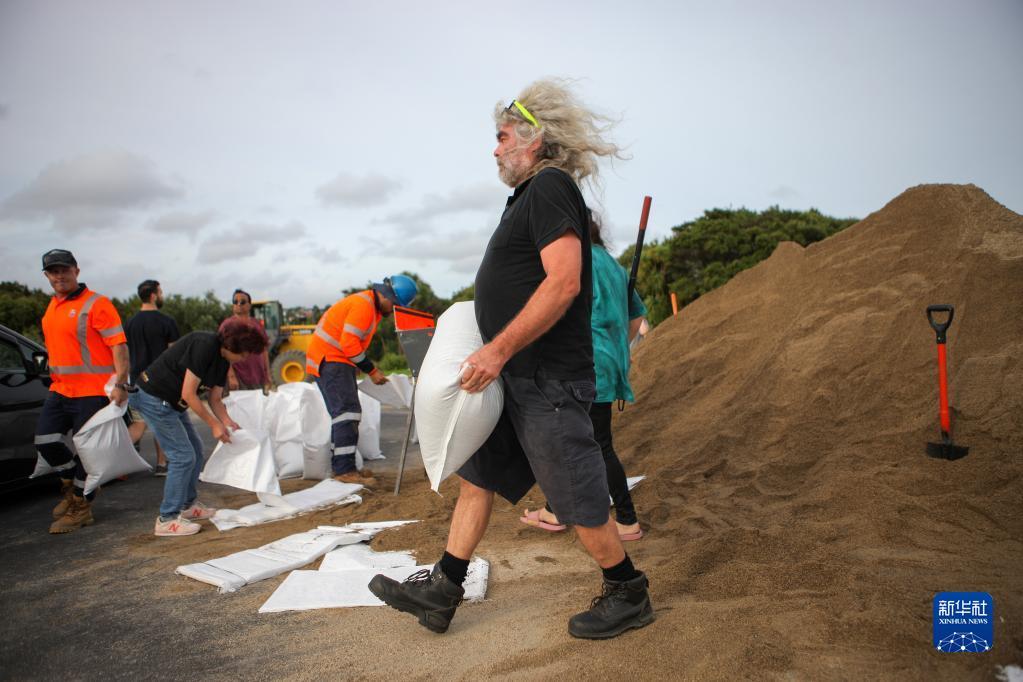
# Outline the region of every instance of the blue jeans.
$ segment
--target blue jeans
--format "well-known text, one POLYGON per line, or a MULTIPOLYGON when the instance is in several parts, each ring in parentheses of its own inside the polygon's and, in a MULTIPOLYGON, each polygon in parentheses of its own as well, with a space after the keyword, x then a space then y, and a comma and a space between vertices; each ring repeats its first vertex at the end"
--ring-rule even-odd
POLYGON ((140 412, 165 453, 168 464, 163 500, 160 506, 160 517, 165 520, 178 516, 181 510, 188 508, 195 502, 197 495, 197 482, 204 463, 202 443, 186 412, 178 412, 166 402, 141 390, 130 395, 129 405, 140 412))

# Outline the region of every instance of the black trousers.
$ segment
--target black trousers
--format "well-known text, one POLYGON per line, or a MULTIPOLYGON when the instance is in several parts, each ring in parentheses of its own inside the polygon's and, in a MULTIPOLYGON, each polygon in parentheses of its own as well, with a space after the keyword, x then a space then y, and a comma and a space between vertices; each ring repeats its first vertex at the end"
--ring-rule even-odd
MULTIPOLYGON (((616 521, 623 525, 631 525, 638 522, 635 509, 627 483, 627 478, 623 467, 614 449, 611 430, 612 412, 612 403, 592 403, 589 412, 590 418, 593 425, 594 438, 600 447, 605 465, 609 491, 614 505, 616 521)), ((547 510, 552 511, 548 503, 547 510)))

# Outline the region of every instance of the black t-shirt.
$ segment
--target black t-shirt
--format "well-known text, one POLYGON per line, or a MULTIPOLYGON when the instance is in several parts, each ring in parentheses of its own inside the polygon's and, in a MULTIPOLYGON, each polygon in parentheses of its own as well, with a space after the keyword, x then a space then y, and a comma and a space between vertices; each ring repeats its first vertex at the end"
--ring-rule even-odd
POLYGON ((541 370, 550 378, 566 380, 594 379, 593 356, 590 321, 592 293, 590 240, 586 205, 581 193, 569 175, 559 169, 547 168, 517 187, 508 202, 499 224, 489 242, 475 280, 475 311, 482 337, 489 343, 524 308, 530 297, 546 277, 539 251, 571 229, 579 236, 582 258, 581 289, 564 316, 546 333, 512 357, 503 369, 512 376, 531 377, 541 370))
POLYGON ((225 385, 230 364, 220 353, 220 345, 215 333, 198 331, 189 333, 159 356, 144 372, 139 385, 146 392, 167 402, 178 411, 187 410, 187 405, 182 404, 181 393, 187 369, 200 378, 200 389, 225 385))
POLYGON ((130 354, 130 380, 132 384, 137 383, 138 375, 166 350, 168 346, 180 337, 178 328, 173 318, 154 310, 142 310, 128 320, 124 327, 130 354))

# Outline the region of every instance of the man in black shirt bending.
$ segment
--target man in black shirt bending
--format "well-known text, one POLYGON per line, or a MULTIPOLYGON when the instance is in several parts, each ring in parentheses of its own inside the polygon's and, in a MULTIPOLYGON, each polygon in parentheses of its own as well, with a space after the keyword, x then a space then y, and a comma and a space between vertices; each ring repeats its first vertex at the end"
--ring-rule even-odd
MULTIPOLYGON (((169 346, 179 338, 179 330, 173 318, 160 312, 164 299, 161 285, 157 280, 148 279, 139 284, 137 291, 142 304, 140 312, 133 316, 124 326, 130 354, 130 383, 137 386, 139 374, 161 355, 169 346)), ((154 471, 155 476, 167 476, 166 457, 158 442, 154 439, 157 455, 157 464, 154 471)), ((140 414, 132 408, 134 422, 145 426, 140 414)), ((139 439, 133 433, 133 443, 139 439)))
POLYGON ((425 570, 400 583, 378 574, 369 585, 376 596, 394 608, 416 615, 422 625, 436 632, 445 632, 464 593, 462 586, 468 564, 488 525, 495 492, 516 504, 537 481, 561 522, 574 525, 581 542, 603 571, 604 589, 589 609, 569 619, 570 635, 601 640, 650 623, 654 618, 645 575, 636 570, 623 549, 614 520, 610 518, 606 471, 587 411, 596 395, 590 320, 592 288, 588 213, 577 183, 596 174, 598 157, 619 155, 617 146, 601 139, 601 119, 580 106, 562 82, 538 80, 508 105, 499 104, 495 111, 498 145, 494 152, 502 181, 515 190, 487 247, 475 281, 475 313, 485 345, 467 359, 461 388, 476 393, 500 377, 504 386, 504 410, 495 430, 481 449, 458 471, 461 482, 445 553, 429 575, 425 570))

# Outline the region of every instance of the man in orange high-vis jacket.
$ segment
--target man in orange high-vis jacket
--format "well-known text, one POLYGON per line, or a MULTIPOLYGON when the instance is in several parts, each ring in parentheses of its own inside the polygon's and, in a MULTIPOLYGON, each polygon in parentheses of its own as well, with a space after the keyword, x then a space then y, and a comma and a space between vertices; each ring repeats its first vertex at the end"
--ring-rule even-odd
POLYGON ((352 294, 331 306, 320 319, 307 350, 307 372, 315 378, 332 420, 332 469, 335 480, 347 483, 357 483, 371 488, 376 482, 370 471, 356 469, 356 455, 361 408, 356 380, 357 371, 365 372, 375 384, 382 384, 388 380, 366 355, 380 319, 391 314, 395 305, 407 306, 417 294, 416 282, 404 275, 395 275, 368 289, 352 294))
POLYGON ((71 251, 53 249, 42 256, 43 271, 55 293, 41 321, 52 383, 37 424, 35 443, 41 457, 58 472, 62 480, 62 499, 54 509, 50 534, 67 533, 93 522, 91 503, 94 493, 84 496, 84 485, 87 474, 80 459, 70 451, 64 441, 65 433, 77 433, 94 414, 112 401, 122 405, 127 398, 127 384, 130 362, 126 339, 118 313, 110 301, 78 281, 79 267, 71 251), (115 386, 108 399, 104 387, 111 375, 116 375, 115 386))

